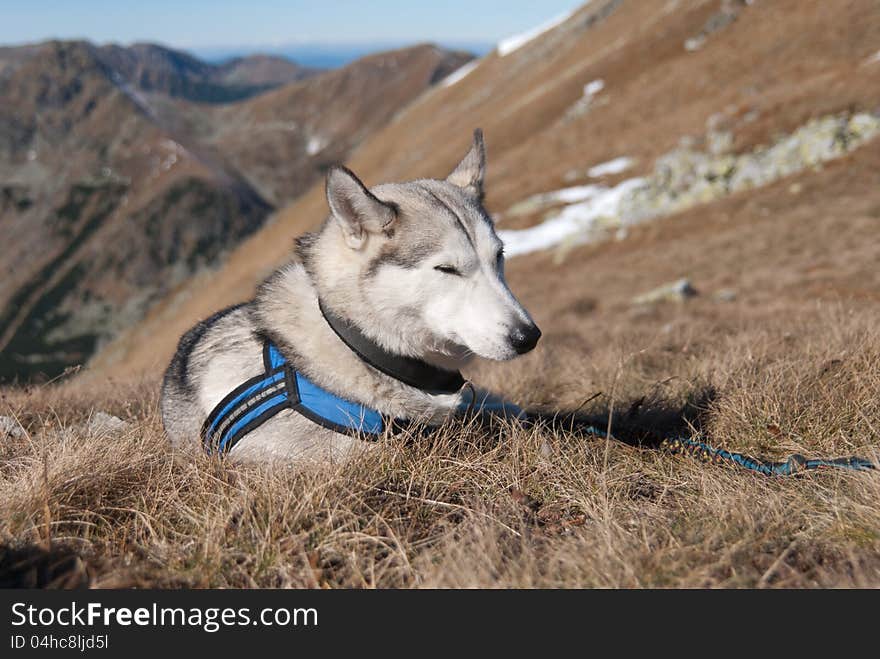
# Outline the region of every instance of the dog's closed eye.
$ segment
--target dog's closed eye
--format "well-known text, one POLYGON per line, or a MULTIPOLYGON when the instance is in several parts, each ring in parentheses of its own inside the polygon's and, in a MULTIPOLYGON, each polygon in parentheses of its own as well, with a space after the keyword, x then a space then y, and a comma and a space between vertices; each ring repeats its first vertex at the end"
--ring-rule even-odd
POLYGON ((460 276, 461 272, 456 268, 451 265, 442 264, 444 265, 437 265, 434 269, 443 273, 453 275, 460 276))

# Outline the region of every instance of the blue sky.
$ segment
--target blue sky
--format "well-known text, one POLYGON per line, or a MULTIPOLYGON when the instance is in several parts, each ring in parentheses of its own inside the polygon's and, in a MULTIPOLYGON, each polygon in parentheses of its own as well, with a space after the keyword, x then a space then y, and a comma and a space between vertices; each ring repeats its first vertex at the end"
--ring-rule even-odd
POLYGON ((98 42, 157 41, 171 46, 205 52, 224 49, 249 51, 300 43, 348 44, 359 43, 401 44, 428 40, 446 44, 494 43, 499 39, 532 27, 580 4, 583 0, 454 0, 428 2, 419 0, 327 0, 323 2, 296 0, 142 0, 135 2, 96 0, 0 0, 0 44, 11 44, 37 41, 49 38, 85 38, 98 42))

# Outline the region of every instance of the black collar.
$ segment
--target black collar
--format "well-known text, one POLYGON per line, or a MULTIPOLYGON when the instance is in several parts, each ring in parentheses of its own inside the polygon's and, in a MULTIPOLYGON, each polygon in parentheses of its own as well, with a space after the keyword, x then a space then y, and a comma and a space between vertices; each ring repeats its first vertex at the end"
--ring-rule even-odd
POLYGON ((343 342, 366 363, 379 371, 408 385, 433 394, 450 394, 458 392, 466 382, 460 372, 444 370, 415 358, 394 354, 384 349, 364 334, 352 323, 334 314, 319 301, 319 306, 322 314, 329 325, 343 342))

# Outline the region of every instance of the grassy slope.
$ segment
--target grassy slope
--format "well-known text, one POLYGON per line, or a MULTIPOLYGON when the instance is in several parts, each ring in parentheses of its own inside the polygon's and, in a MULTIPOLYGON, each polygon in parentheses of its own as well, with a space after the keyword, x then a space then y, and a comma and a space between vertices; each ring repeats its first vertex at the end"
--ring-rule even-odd
MULTIPOLYGON (((96 586, 316 586, 349 587, 468 586, 880 586, 880 517, 876 506, 880 485, 876 475, 816 474, 801 478, 767 479, 682 458, 566 435, 508 429, 490 437, 454 426, 410 447, 398 440, 346 466, 318 471, 230 469, 204 458, 174 460, 166 449, 149 387, 84 398, 78 393, 15 395, 5 402, 25 413, 31 438, 3 444, 1 536, 5 542, 54 543, 81 553, 96 586), (105 436, 76 432, 64 440, 60 429, 76 426, 94 406, 117 412, 133 422, 131 429, 105 436)), ((878 363, 876 317, 850 316, 843 322, 826 321, 798 334, 798 347, 781 350, 770 326, 748 343, 721 340, 703 348, 699 362, 658 349, 641 354, 639 368, 594 369, 590 376, 616 388, 615 407, 625 414, 633 402, 631 391, 654 393, 632 420, 640 422, 678 407, 693 390, 680 384, 657 385, 675 363, 683 379, 705 380, 707 371, 723 369, 725 378, 711 380, 719 392, 704 422, 717 439, 730 445, 833 453, 876 448, 878 363)))
MULTIPOLYGON (((69 383, 57 389, 3 392, 0 413, 19 415, 30 436, 3 442, 0 457, 0 541, 68 547, 82 555, 89 577, 98 585, 249 586, 880 586, 880 482, 876 474, 815 473, 788 479, 769 479, 680 457, 562 433, 534 433, 511 427, 491 435, 453 426, 409 447, 397 440, 351 464, 319 472, 220 466, 205 458, 174 460, 167 452, 156 411, 156 363, 136 358, 150 373, 141 385, 69 383), (95 410, 108 410, 132 422, 128 430, 97 437, 75 429, 95 410)), ((509 279, 546 332, 538 351, 505 365, 478 364, 469 375, 534 407, 573 408, 598 393, 582 410, 621 428, 635 425, 680 432, 687 421, 703 428, 717 445, 765 456, 862 454, 876 459, 880 450, 880 277, 875 266, 880 259, 880 153, 875 142, 823 168, 638 228, 624 241, 575 249, 560 265, 548 254, 514 260, 509 279), (633 308, 631 297, 685 274, 702 294, 686 303, 633 308), (722 287, 737 291, 732 303, 714 299, 722 287)), ((206 290, 207 306, 248 293, 260 259, 284 252, 270 245, 322 206, 317 191, 238 253, 230 267, 206 290)), ((830 77, 837 89, 863 95, 860 106, 878 103, 863 78, 830 77)), ((859 66, 869 42, 847 41, 852 76, 874 75, 859 66)), ((820 77, 821 57, 802 59, 803 80, 820 77)), ((851 21, 868 3, 842 3, 836 17, 851 21)), ((820 107, 817 86, 805 83, 795 91, 820 107)), ((373 142, 354 159, 365 163, 380 147, 373 142)), ((161 337, 151 360, 164 360, 161 337)), ((877 24, 863 19, 865 41, 877 24)), ((781 102, 770 91, 758 102, 781 102)), ((179 313, 202 313, 190 302, 179 313)), ((829 33, 844 29, 828 17, 829 33)))

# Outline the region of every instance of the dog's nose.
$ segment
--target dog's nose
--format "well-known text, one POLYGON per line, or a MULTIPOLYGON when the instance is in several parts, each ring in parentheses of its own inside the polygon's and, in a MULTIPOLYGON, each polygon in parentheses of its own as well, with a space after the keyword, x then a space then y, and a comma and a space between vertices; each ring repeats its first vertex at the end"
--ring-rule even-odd
POLYGON ((522 323, 514 328, 510 333, 508 338, 512 347, 521 355, 531 351, 536 345, 541 336, 541 330, 533 323, 522 323))

